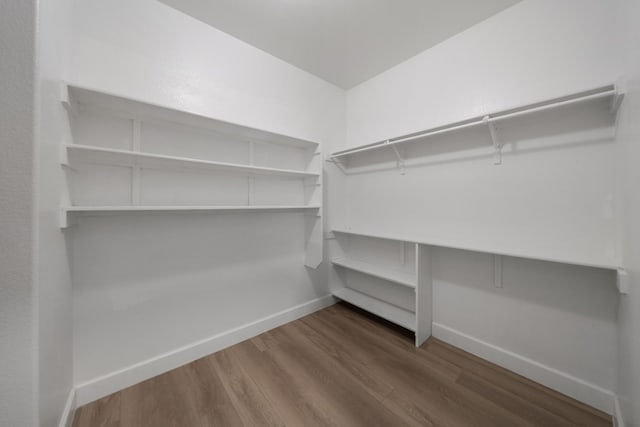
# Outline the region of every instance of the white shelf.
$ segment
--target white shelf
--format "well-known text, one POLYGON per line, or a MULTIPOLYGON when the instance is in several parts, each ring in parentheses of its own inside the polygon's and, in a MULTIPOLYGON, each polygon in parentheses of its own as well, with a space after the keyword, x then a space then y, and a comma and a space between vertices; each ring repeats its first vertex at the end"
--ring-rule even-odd
MULTIPOLYGON (((613 85, 608 85, 555 98, 492 113, 474 117, 464 120, 439 126, 418 132, 343 150, 332 153, 329 158, 334 160, 349 156, 374 150, 387 149, 391 147, 395 149, 397 144, 424 139, 429 137, 473 127, 488 126, 491 130, 493 123, 524 115, 571 105, 601 100, 609 102, 612 114, 616 114, 624 95, 613 85)), ((492 138, 497 150, 500 150, 500 142, 495 140, 495 135, 492 129, 492 138)), ((402 160, 397 152, 398 160, 402 160)))
POLYGON ((333 296, 385 319, 402 327, 415 332, 416 328, 416 318, 414 313, 361 293, 348 288, 343 288, 333 292, 333 296))
POLYGON ((187 126, 210 130, 242 139, 307 148, 317 147, 319 143, 311 141, 228 122, 188 111, 184 111, 98 90, 71 85, 67 85, 63 103, 70 111, 77 111, 79 106, 97 107, 118 114, 145 120, 165 121, 180 124, 187 126))
POLYGON ((348 269, 376 277, 415 289, 416 288, 415 277, 413 274, 397 270, 393 270, 365 262, 345 258, 341 259, 332 260, 332 264, 348 269))
POLYGON ((75 153, 81 155, 85 161, 128 166, 138 166, 148 168, 181 168, 208 171, 220 171, 245 175, 265 175, 298 178, 318 177, 319 173, 253 166, 172 156, 149 153, 81 145, 66 145, 67 153, 75 153))
POLYGON ((136 206, 70 206, 62 208, 61 228, 66 228, 70 225, 69 216, 76 214, 82 214, 86 215, 134 213, 138 212, 142 213, 163 212, 305 212, 320 209, 320 206, 310 205, 305 205, 261 206, 257 205, 251 206, 201 206, 197 205, 193 206, 147 206, 140 205, 136 206))
POLYGON ((622 269, 621 263, 617 259, 600 258, 596 258, 588 256, 581 256, 577 253, 561 254, 554 254, 547 251, 543 254, 514 248, 493 247, 485 246, 476 246, 472 244, 434 239, 423 237, 418 238, 406 236, 342 228, 333 228, 333 232, 354 235, 407 242, 440 247, 487 253, 497 255, 507 256, 545 261, 614 270, 622 269))
POLYGON ((289 211, 294 210, 306 210, 319 209, 319 206, 296 205, 268 206, 269 205, 261 206, 257 205, 247 206, 200 206, 196 205, 192 206, 145 206, 139 205, 137 206, 70 206, 63 209, 67 212, 76 213, 87 212, 136 212, 169 211, 280 211, 285 210, 289 211))

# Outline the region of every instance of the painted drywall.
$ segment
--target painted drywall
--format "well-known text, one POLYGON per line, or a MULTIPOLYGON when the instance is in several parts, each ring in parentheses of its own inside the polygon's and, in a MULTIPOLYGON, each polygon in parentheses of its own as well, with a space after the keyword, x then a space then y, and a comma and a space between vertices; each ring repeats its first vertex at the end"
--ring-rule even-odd
POLYGON ((622 1, 620 27, 623 38, 620 45, 625 58, 624 77, 627 93, 622 107, 618 125, 618 156, 622 193, 625 198, 624 211, 624 220, 621 228, 623 256, 623 264, 631 278, 631 293, 621 297, 619 306, 618 361, 617 369, 618 385, 617 391, 624 424, 618 425, 630 427, 640 426, 640 221, 640 194, 638 190, 640 179, 640 170, 638 166, 640 159, 640 75, 640 29, 638 25, 640 18, 640 2, 636 0, 622 1))
POLYGON ((61 145, 70 139, 69 128, 61 101, 60 82, 65 79, 70 41, 71 1, 66 0, 39 2, 37 47, 38 51, 37 86, 38 115, 37 120, 37 184, 38 246, 36 259, 38 272, 37 284, 38 302, 39 415, 41 426, 58 426, 73 386, 72 359, 72 312, 71 281, 66 240, 58 225, 60 204, 66 199, 66 182, 59 162, 61 145))
POLYGON ((36 1, 1 1, 0 6, 0 100, 0 144, 2 151, 0 158, 0 382, 0 425, 22 427, 37 425, 37 331, 34 254, 35 250, 34 179, 35 145, 34 141, 35 115, 35 71, 36 1))
MULTIPOLYGON (((494 166, 488 129, 470 130, 431 140, 421 148, 406 149, 423 163, 409 168, 403 176, 395 168, 349 175, 346 180, 345 223, 339 225, 403 235, 415 234, 481 246, 533 248, 541 254, 561 249, 616 262, 618 255, 615 236, 616 214, 615 142, 612 136, 613 124, 606 105, 597 104, 515 120, 499 126, 499 134, 507 141, 501 166, 494 166)), ((492 112, 615 82, 619 74, 620 61, 615 47, 616 9, 609 1, 524 1, 347 92, 347 147, 377 141, 492 112)), ((565 385, 539 380, 610 412, 615 380, 616 309, 618 300, 613 274, 607 271, 505 257, 503 289, 493 287, 493 258, 487 254, 450 250, 434 251, 434 322, 472 346, 490 345, 519 356, 524 364, 541 366, 565 385)), ((382 166, 395 166, 392 153, 386 153, 382 166)))
MULTIPOLYGON (((145 216, 87 218, 67 232, 72 250, 72 269, 74 304, 74 370, 76 384, 84 384, 155 357, 327 295, 326 265, 312 271, 304 267, 304 226, 301 214, 166 214, 145 216)), ((70 82, 267 130, 332 144, 344 144, 344 91, 160 3, 148 0, 106 2, 79 0, 74 5, 72 64, 70 82)))

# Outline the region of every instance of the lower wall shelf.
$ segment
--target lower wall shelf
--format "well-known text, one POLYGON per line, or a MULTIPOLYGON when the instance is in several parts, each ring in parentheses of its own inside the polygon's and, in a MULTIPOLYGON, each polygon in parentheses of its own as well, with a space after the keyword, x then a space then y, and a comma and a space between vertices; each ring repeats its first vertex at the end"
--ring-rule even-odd
POLYGON ((415 276, 410 273, 397 270, 386 269, 377 265, 365 262, 344 258, 340 259, 336 259, 331 261, 334 265, 338 266, 372 276, 377 277, 408 287, 416 289, 415 276))
POLYGON ((416 332, 416 318, 415 314, 396 306, 353 290, 348 288, 343 288, 332 292, 333 296, 376 315, 411 331, 416 332))

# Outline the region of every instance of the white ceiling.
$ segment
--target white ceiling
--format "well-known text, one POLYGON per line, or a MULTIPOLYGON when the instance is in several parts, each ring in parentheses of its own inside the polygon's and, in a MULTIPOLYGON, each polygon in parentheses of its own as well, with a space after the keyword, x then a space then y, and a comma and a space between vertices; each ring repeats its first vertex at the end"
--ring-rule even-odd
POLYGON ((159 0, 162 2, 275 56, 341 87, 348 89, 443 41, 518 2, 520 0, 159 0))

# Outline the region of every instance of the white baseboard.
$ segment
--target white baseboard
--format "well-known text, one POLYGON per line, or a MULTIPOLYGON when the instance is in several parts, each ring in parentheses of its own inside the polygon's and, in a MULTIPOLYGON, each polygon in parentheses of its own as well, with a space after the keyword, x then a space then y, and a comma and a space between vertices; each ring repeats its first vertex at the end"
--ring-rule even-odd
POLYGON ((609 414, 613 413, 615 393, 561 371, 545 365, 505 349, 480 340, 446 326, 433 322, 433 336, 452 345, 498 365, 541 384, 609 414))
POLYGON ((294 320, 329 306, 335 303, 335 299, 329 295, 308 302, 282 311, 250 323, 210 337, 108 374, 80 384, 76 385, 76 406, 81 406, 138 383, 233 345, 294 320))
POLYGON ((614 412, 613 417, 614 427, 624 427, 626 426, 622 412, 622 411, 618 397, 616 396, 614 400, 614 412))
POLYGON ((71 427, 73 421, 76 405, 76 394, 75 389, 71 388, 68 398, 65 404, 61 418, 59 423, 59 427, 71 427))

